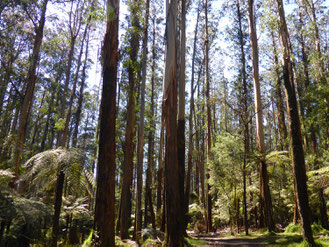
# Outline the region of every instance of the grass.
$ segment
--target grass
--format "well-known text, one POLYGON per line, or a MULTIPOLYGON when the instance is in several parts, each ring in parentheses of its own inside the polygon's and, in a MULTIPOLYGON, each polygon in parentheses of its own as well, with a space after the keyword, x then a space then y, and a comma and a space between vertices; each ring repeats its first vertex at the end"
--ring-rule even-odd
MULTIPOLYGON (((244 235, 240 235, 236 238, 253 239, 263 239, 263 243, 268 245, 271 246, 280 246, 299 247, 304 247, 309 246, 303 240, 302 235, 299 233, 271 233, 265 232, 267 233, 262 233, 256 232, 248 236, 244 235)), ((329 247, 329 236, 321 236, 317 234, 318 235, 314 235, 315 241, 315 243, 319 246, 327 246, 329 247)))
MULTIPOLYGON (((291 226, 289 230, 285 232, 281 233, 270 233, 267 231, 261 230, 263 231, 251 232, 247 237, 244 232, 236 235, 222 235, 218 240, 228 241, 232 239, 237 239, 249 240, 253 243, 259 243, 264 244, 270 246, 279 246, 300 247, 304 247, 309 246, 304 242, 300 231, 295 231, 299 227, 291 226)), ((328 231, 321 228, 316 229, 317 226, 312 226, 314 233, 315 243, 319 246, 329 246, 329 234, 324 234, 328 232, 328 231)), ((207 244, 207 241, 201 240, 194 240, 189 242, 193 246, 203 245, 207 244), (194 241, 201 241, 199 242, 192 242, 194 241)))
POLYGON ((189 236, 187 237, 185 237, 184 241, 184 243, 185 241, 184 246, 193 246, 206 245, 207 243, 207 241, 203 240, 195 239, 189 236))

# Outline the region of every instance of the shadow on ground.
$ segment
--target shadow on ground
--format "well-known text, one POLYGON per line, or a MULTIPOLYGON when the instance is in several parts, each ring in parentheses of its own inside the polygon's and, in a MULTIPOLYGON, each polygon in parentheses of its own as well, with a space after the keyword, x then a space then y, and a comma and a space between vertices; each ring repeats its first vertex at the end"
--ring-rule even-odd
POLYGON ((193 236, 194 239, 201 240, 206 242, 206 244, 198 244, 194 246, 201 246, 205 247, 210 246, 246 246, 244 247, 266 246, 270 245, 277 246, 288 245, 294 243, 298 243, 302 241, 301 235, 287 235, 273 234, 269 234, 258 236, 253 236, 245 237, 241 236, 233 237, 225 237, 218 235, 197 235, 193 236))

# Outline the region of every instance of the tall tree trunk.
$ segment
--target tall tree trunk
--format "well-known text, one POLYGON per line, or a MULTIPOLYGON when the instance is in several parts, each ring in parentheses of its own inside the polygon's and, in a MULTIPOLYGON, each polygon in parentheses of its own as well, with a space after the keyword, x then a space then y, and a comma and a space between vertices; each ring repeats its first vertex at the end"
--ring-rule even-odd
POLYGON ((80 88, 79 93, 78 105, 76 113, 76 116, 74 130, 72 140, 72 147, 76 147, 77 146, 78 132, 81 119, 82 108, 84 95, 84 91, 86 79, 86 73, 88 57, 89 40, 89 36, 86 43, 85 58, 84 63, 82 71, 82 75, 80 88))
POLYGON ((51 98, 49 103, 48 104, 48 109, 47 113, 48 113, 46 122, 43 135, 42 138, 40 150, 41 152, 45 150, 46 141, 48 136, 50 120, 51 116, 53 112, 53 108, 55 97, 55 92, 52 92, 51 94, 51 98))
MULTIPOLYGON (((70 42, 70 46, 65 74, 65 79, 63 91, 61 94, 60 98, 61 104, 60 108, 59 117, 62 119, 66 118, 65 116, 65 112, 67 104, 67 100, 71 75, 72 63, 74 59, 74 55, 75 47, 78 35, 83 21, 81 13, 79 13, 80 7, 79 9, 80 1, 77 2, 77 5, 74 11, 73 10, 74 1, 72 1, 71 4, 71 8, 69 14, 69 26, 70 42)), ((62 130, 58 132, 57 137, 57 146, 63 146, 63 140, 67 137, 63 136, 65 131, 65 130, 62 130)))
MULTIPOLYGON (((66 104, 67 106, 66 99, 68 91, 68 87, 70 79, 71 73, 72 61, 74 56, 74 52, 76 40, 76 36, 71 36, 70 47, 68 58, 67 66, 65 74, 65 82, 64 86, 63 91, 61 94, 60 99, 61 103, 59 117, 60 115, 60 118, 64 119, 66 104)), ((57 135, 57 141, 56 145, 60 147, 62 143, 62 139, 63 131, 59 131, 57 135)))
MULTIPOLYGON (((52 245, 55 246, 57 245, 57 240, 59 232, 59 219, 61 207, 62 199, 63 188, 65 176, 65 174, 63 170, 62 169, 57 178, 57 187, 55 201, 55 211, 53 225, 53 240, 52 245)), ((64 148, 66 147, 66 140, 67 140, 69 124, 71 116, 73 101, 75 97, 76 86, 77 82, 77 78, 81 61, 81 59, 83 48, 83 44, 81 48, 81 49, 78 60, 77 72, 76 73, 71 96, 69 104, 69 110, 67 114, 66 119, 64 131, 62 136, 60 140, 58 140, 58 144, 57 146, 64 148)), ((85 37, 85 34, 82 41, 82 45, 85 37)), ((87 31, 87 26, 86 29, 87 31)), ((85 33, 86 35, 86 30, 85 33)))
POLYGON ((242 97, 243 107, 243 122, 242 120, 243 125, 244 141, 244 145, 243 178, 243 205, 244 219, 244 223, 246 235, 248 235, 248 222, 247 207, 246 184, 246 177, 247 157, 250 151, 249 136, 249 123, 248 100, 248 87, 247 83, 246 64, 244 45, 245 44, 242 27, 242 19, 239 0, 237 0, 236 3, 237 7, 237 11, 239 26, 238 37, 239 35, 239 43, 241 55, 241 73, 243 85, 243 93, 242 97))
POLYGON ((97 170, 97 186, 95 212, 95 225, 96 229, 99 233, 100 241, 101 246, 115 246, 115 190, 116 148, 115 134, 116 118, 116 95, 117 73, 117 66, 119 57, 118 48, 119 14, 119 0, 107 0, 107 22, 106 31, 104 39, 103 52, 103 83, 102 98, 100 116, 99 152, 97 170))
MULTIPOLYGON (((150 212, 151 216, 151 218, 152 228, 155 229, 155 216, 153 208, 152 195, 152 182, 154 163, 154 138, 156 126, 156 124, 154 120, 155 116, 154 117, 155 107, 154 99, 155 83, 155 76, 153 72, 152 74, 151 83, 151 94, 150 117, 149 115, 150 123, 150 127, 148 135, 148 164, 146 173, 146 177, 145 200, 145 214, 144 227, 147 227, 148 220, 148 211, 150 212)), ((154 73, 154 67, 152 69, 154 73)), ((154 63, 152 66, 155 66, 154 63)))
POLYGON ((184 222, 184 218, 181 212, 182 199, 180 195, 180 182, 177 146, 177 88, 176 73, 177 69, 176 32, 177 1, 175 0, 168 1, 166 28, 166 53, 165 76, 163 91, 164 101, 165 124, 166 132, 165 172, 166 202, 167 224, 168 242, 168 246, 183 246, 183 238, 182 227, 184 222))
MULTIPOLYGON (((34 127, 32 138, 30 145, 31 145, 32 153, 31 151, 32 155, 31 156, 35 155, 34 154, 35 148, 33 146, 35 142, 38 137, 37 135, 40 133, 40 127, 41 123, 40 122, 42 118, 43 118, 45 114, 40 111, 39 111, 36 118, 35 122, 34 127)), ((39 108, 43 108, 41 107, 43 106, 46 94, 46 91, 44 91, 42 97, 39 108)))
POLYGON ((32 56, 31 59, 31 63, 29 68, 27 82, 27 86, 20 114, 19 120, 19 124, 17 138, 17 142, 15 150, 14 158, 15 170, 15 181, 18 178, 21 159, 23 149, 25 133, 30 112, 33 98, 35 85, 36 81, 36 71, 39 61, 39 55, 41 47, 43 36, 44 27, 46 18, 46 9, 48 0, 44 0, 41 9, 42 11, 38 26, 35 26, 35 37, 32 56))
POLYGON ((306 10, 309 14, 313 26, 314 36, 314 41, 316 53, 316 57, 315 61, 318 68, 316 71, 316 78, 317 82, 324 83, 328 82, 325 76, 325 71, 322 53, 321 50, 321 42, 320 35, 316 13, 315 6, 313 0, 302 0, 302 1, 305 5, 306 10))
MULTIPOLYGON (((184 197, 185 203, 184 215, 187 215, 189 206, 190 190, 192 166, 193 141, 193 121, 194 99, 194 90, 195 92, 194 85, 195 63, 196 50, 197 38, 199 21, 200 11, 200 2, 199 0, 199 5, 197 11, 197 20, 195 28, 194 37, 194 41, 192 58, 191 85, 190 91, 191 95, 190 97, 189 128, 189 137, 188 158, 188 165, 186 178, 185 199, 184 197)), ((187 227, 188 221, 189 220, 185 219, 185 228, 187 227)), ((198 186, 198 182, 197 185, 195 186, 198 186)), ((184 3, 185 5, 185 0, 184 3)), ((185 26, 184 29, 185 31, 185 26)), ((185 72, 184 75, 185 77, 185 72)))
POLYGON ((122 199, 120 225, 120 237, 124 239, 128 238, 128 231, 130 222, 131 208, 131 203, 132 193, 131 195, 133 176, 133 160, 134 146, 133 142, 135 130, 134 131, 135 117, 135 107, 136 101, 135 97, 136 87, 136 64, 138 51, 139 39, 138 29, 139 23, 138 15, 139 4, 139 0, 132 0, 131 4, 132 26, 132 33, 130 43, 131 48, 130 55, 130 61, 128 70, 129 90, 127 112, 127 121, 125 137, 124 159, 123 178, 122 191, 121 195, 122 199))
MULTIPOLYGON (((160 214, 162 202, 162 196, 163 190, 162 186, 163 172, 164 167, 163 154, 164 136, 164 113, 162 110, 161 120, 160 139, 159 156, 159 160, 158 164, 159 164, 157 175, 157 213, 160 214)), ((163 103, 162 105, 162 109, 164 109, 163 103)))
MULTIPOLYGON (((329 228, 327 212, 326 203, 324 199, 323 188, 320 188, 318 191, 319 200, 320 206, 320 216, 321 224, 323 228, 327 229, 329 228)), ((318 159, 318 158, 317 139, 314 128, 314 126, 311 126, 311 134, 312 150, 314 157, 315 155, 314 165, 314 169, 319 169, 320 167, 318 159)))
POLYGON ((300 125, 296 95, 294 83, 293 66, 290 57, 290 44, 289 35, 286 23, 283 4, 282 0, 276 0, 279 18, 279 30, 280 40, 283 52, 283 77, 286 90, 287 106, 288 110, 289 122, 290 144, 292 156, 292 162, 294 170, 294 174, 296 181, 298 203, 302 226, 303 239, 312 246, 315 246, 312 234, 311 223, 311 212, 309 206, 306 181, 307 179, 306 174, 304 153, 300 125))
MULTIPOLYGON (((138 133, 137 159, 137 190, 136 213, 136 242, 139 243, 141 235, 142 215, 142 198, 143 176, 143 162, 144 140, 144 124, 145 102, 145 85, 146 79, 147 55, 148 51, 147 47, 148 39, 148 33, 149 11, 149 0, 146 0, 145 13, 145 20, 143 36, 143 43, 142 66, 142 82, 141 86, 140 115, 138 133)), ((145 206, 147 202, 145 199, 145 206)), ((145 209, 145 216, 147 213, 145 209)), ((147 184, 146 187, 147 190, 147 184)))
MULTIPOLYGON (((161 117, 160 138, 158 160, 157 182, 157 214, 161 214, 162 197, 163 189, 162 185, 163 175, 164 163, 163 156, 164 136, 164 107, 162 102, 161 109, 162 109, 161 116, 161 117)), ((152 43, 152 75, 151 82, 155 81, 155 71, 156 53, 155 44, 156 34, 155 29, 156 31, 156 20, 154 17, 152 21, 153 23, 153 29, 152 38, 153 36, 152 43)))
POLYGON ((85 28, 81 44, 80 52, 78 58, 78 62, 76 70, 74 77, 73 86, 71 96, 70 98, 68 112, 66 116, 65 125, 62 138, 61 141, 61 146, 65 146, 67 142, 69 126, 71 118, 72 112, 73 103, 76 95, 76 90, 79 72, 81 64, 82 54, 83 54, 84 42, 87 35, 89 28, 89 24, 90 18, 89 16, 89 20, 85 28))
MULTIPOLYGON (((186 31, 186 0, 181 0, 181 7, 180 36, 180 58, 179 81, 179 85, 178 120, 177 137, 178 145, 177 143, 179 174, 179 187, 181 202, 181 214, 185 217, 185 205, 186 203, 184 195, 185 164, 185 69, 186 31)), ((185 223, 181 226, 183 227, 182 232, 185 232, 185 223)))
MULTIPOLYGON (((251 46, 252 58, 252 65, 254 90, 256 119, 256 134, 257 148, 259 153, 263 154, 266 152, 265 147, 264 137, 262 109, 261 94, 260 89, 259 72, 258 49, 256 29, 256 23, 254 13, 254 0, 248 0, 248 11, 249 33, 251 46)), ((267 165, 264 160, 259 163, 260 197, 260 221, 261 219, 260 226, 264 226, 264 222, 267 227, 271 232, 274 228, 271 197, 268 182, 267 165)))
POLYGON ((57 241, 59 233, 59 223, 60 213, 62 201, 62 197, 64 184, 65 174, 62 168, 60 168, 60 170, 57 176, 56 188, 55 201, 54 209, 53 226, 52 238, 52 242, 51 246, 54 247, 58 246, 57 245, 57 241))
POLYGON ((275 86, 275 93, 276 101, 277 113, 278 127, 279 131, 280 147, 280 151, 287 150, 288 148, 286 144, 287 134, 287 129, 285 123, 284 106, 283 102, 282 89, 282 83, 279 68, 279 63, 275 40, 273 31, 271 33, 273 49, 273 54, 275 66, 275 70, 277 82, 275 86))
POLYGON ((209 50, 208 29, 208 0, 205 0, 205 27, 206 31, 205 40, 205 74, 206 90, 206 94, 207 122, 207 232, 211 232, 212 230, 212 198, 210 194, 210 190, 211 188, 209 182, 210 175, 209 174, 209 166, 211 151, 211 115, 210 94, 209 69, 209 58, 208 54, 209 50))

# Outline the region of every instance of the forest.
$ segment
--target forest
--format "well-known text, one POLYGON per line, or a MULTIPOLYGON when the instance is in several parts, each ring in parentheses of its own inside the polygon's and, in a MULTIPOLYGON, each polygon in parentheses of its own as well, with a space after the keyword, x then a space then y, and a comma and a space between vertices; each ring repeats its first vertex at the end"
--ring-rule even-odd
POLYGON ((172 246, 329 246, 329 0, 122 0, 0 0, 0 246, 172 246))

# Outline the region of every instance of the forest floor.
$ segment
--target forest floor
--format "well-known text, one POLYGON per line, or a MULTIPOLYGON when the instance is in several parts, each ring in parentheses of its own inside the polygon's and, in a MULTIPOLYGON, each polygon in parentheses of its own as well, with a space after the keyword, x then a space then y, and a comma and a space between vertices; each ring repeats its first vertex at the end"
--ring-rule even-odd
MULTIPOLYGON (((224 235, 220 233, 212 234, 197 234, 190 232, 188 241, 191 246, 198 246, 207 247, 220 246, 218 247, 227 246, 244 246, 248 247, 263 246, 304 246, 302 242, 302 235, 298 234, 275 233, 275 234, 253 232, 247 236, 242 234, 240 235, 232 236, 224 235)), ((319 246, 329 246, 329 240, 328 236, 315 236, 316 242, 319 246)))

